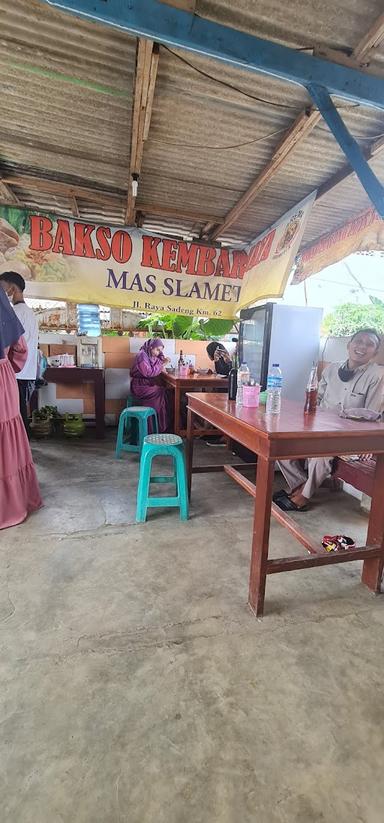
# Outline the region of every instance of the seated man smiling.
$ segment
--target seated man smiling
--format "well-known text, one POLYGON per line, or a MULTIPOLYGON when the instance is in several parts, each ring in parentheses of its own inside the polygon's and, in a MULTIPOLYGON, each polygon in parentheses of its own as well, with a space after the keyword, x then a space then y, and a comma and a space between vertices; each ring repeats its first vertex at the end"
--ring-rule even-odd
MULTIPOLYGON (((379 413, 383 412, 384 398, 384 370, 372 361, 378 351, 380 344, 380 337, 374 329, 362 329, 353 335, 347 347, 348 357, 343 365, 331 364, 325 368, 319 383, 318 398, 318 407, 338 412, 353 408, 365 408, 379 413)), ((274 495, 274 502, 285 510, 306 511, 308 502, 327 477, 332 473, 333 458, 321 457, 310 458, 306 461, 294 460, 278 461, 278 466, 289 487, 288 493, 278 492, 274 495)))

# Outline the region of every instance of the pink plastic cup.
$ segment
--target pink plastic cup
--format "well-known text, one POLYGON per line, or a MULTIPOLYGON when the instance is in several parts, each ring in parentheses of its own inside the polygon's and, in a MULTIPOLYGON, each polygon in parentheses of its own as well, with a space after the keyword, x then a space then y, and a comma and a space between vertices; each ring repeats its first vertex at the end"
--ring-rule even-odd
POLYGON ((260 390, 260 386, 261 385, 257 384, 253 386, 243 386, 243 406, 248 407, 258 407, 259 405, 260 390))

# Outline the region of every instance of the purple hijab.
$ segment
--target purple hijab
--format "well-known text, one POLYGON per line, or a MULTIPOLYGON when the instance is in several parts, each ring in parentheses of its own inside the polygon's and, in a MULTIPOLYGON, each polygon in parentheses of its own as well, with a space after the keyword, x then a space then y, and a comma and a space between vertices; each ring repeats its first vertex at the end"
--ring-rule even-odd
POLYGON ((140 351, 144 351, 151 359, 159 359, 163 361, 165 360, 163 352, 161 352, 159 356, 153 357, 152 353, 152 349, 159 347, 164 350, 164 344, 162 339, 158 338, 153 338, 145 342, 145 344, 141 347, 140 351))
POLYGON ((152 355, 153 348, 158 347, 164 348, 164 342, 159 338, 154 338, 145 342, 138 353, 131 371, 131 375, 132 379, 148 378, 157 376, 162 372, 165 359, 163 352, 162 352, 157 356, 152 355))
POLYGON ((5 350, 16 342, 24 333, 24 329, 18 318, 3 289, 0 286, 0 359, 5 358, 5 350))

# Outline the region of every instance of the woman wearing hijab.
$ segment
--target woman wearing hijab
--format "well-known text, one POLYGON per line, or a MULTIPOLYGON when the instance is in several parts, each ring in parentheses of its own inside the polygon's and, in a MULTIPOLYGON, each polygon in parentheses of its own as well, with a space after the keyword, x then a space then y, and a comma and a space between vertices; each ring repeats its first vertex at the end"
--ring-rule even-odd
POLYGON ((223 376, 228 376, 232 366, 232 361, 228 352, 224 346, 216 341, 212 341, 207 345, 206 349, 209 359, 214 362, 216 374, 223 376))
POLYGON ((142 347, 136 356, 131 372, 131 390, 133 395, 140 405, 146 405, 155 409, 158 418, 159 432, 165 432, 168 425, 167 403, 166 388, 161 385, 158 379, 168 361, 163 352, 164 347, 161 339, 155 338, 147 341, 142 347))
POLYGON ((13 309, 4 291, 0 288, 0 530, 21 523, 33 511, 41 507, 42 503, 38 483, 28 440, 19 409, 19 396, 15 374, 22 369, 27 358, 28 351, 23 335, 24 330, 13 309))

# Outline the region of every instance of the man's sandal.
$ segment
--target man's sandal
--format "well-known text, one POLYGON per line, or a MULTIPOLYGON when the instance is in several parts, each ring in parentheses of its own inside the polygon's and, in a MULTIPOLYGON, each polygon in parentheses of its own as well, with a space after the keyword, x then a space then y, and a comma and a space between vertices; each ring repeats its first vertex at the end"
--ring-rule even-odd
POLYGON ((287 492, 279 492, 273 495, 273 500, 279 508, 284 511, 288 511, 303 512, 308 511, 308 506, 306 505, 300 507, 295 504, 288 495, 287 492))

